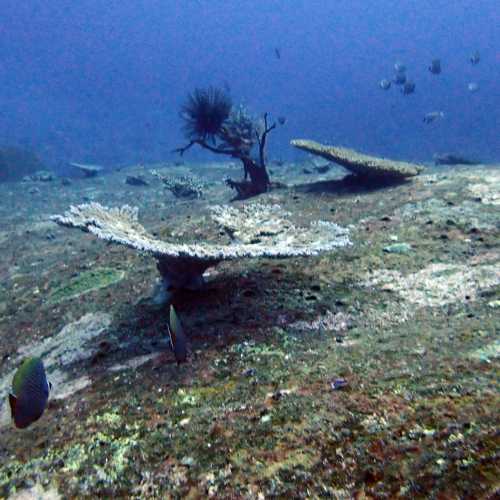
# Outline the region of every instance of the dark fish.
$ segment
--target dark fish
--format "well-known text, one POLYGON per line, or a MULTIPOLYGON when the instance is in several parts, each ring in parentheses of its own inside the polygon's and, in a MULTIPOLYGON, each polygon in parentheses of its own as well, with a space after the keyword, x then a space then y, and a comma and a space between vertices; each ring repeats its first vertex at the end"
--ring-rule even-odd
POLYGON ((11 411, 11 415, 17 428, 26 428, 41 417, 47 405, 51 385, 47 381, 46 375, 43 363, 41 359, 37 357, 31 357, 25 359, 15 373, 12 384, 12 393, 9 394, 9 400, 11 411))
POLYGON ((181 323, 175 311, 174 307, 170 304, 170 309, 168 330, 170 338, 171 347, 174 353, 175 358, 178 364, 186 361, 187 357, 187 340, 181 323))
POLYGON ((434 111, 426 114, 423 119, 423 122, 429 124, 440 118, 444 118, 444 113, 441 111, 434 111))
POLYGON ((431 64, 428 68, 431 73, 436 75, 441 73, 441 63, 439 59, 435 59, 433 60, 432 60, 431 64))
POLYGON ((394 66, 394 69, 397 74, 401 74, 406 72, 406 66, 400 62, 396 62, 394 66))
MULTIPOLYGON (((125 182, 126 184, 134 186, 146 186, 150 184, 142 177, 143 176, 138 175, 127 175, 125 182)), ((121 169, 116 169, 119 170, 121 169)))
POLYGON ((332 390, 341 390, 345 388, 349 385, 347 380, 343 378, 335 378, 337 379, 333 379, 330 383, 330 386, 332 390))
POLYGON ((414 93, 415 91, 415 83, 411 81, 406 81, 401 91, 404 95, 408 95, 414 93))
POLYGON ((274 49, 274 50, 276 58, 279 59, 281 59, 281 54, 279 49, 277 48, 274 49))
POLYGON ((396 85, 403 85, 406 83, 407 79, 406 74, 404 73, 397 73, 393 81, 396 85))
POLYGON ((278 117, 278 123, 281 125, 285 125, 286 121, 286 117, 282 116, 278 117))
POLYGON ((478 51, 475 51, 472 55, 469 60, 472 65, 477 65, 480 61, 480 55, 478 51))
POLYGON ((386 90, 390 89, 391 85, 391 81, 387 79, 382 79, 379 83, 379 87, 384 90, 386 90))

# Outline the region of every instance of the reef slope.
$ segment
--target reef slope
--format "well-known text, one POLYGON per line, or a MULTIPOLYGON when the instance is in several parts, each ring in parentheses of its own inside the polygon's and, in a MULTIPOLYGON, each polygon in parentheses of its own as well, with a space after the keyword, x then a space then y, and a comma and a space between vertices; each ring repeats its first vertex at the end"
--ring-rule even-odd
POLYGON ((134 205, 140 209, 141 225, 151 238, 188 245, 200 241, 219 244, 223 237, 206 217, 213 205, 226 203, 232 195, 221 180, 241 169, 230 162, 207 164, 136 166, 82 180, 0 185, 0 391, 0 499, 19 494, 52 497, 122 497, 255 498, 295 496, 299 490, 309 497, 354 498, 494 498, 498 491, 500 436, 499 335, 500 288, 499 167, 432 168, 407 182, 379 189, 341 180, 335 168, 323 175, 302 175, 304 165, 288 163, 273 169, 272 177, 291 186, 268 193, 251 202, 281 206, 298 228, 320 220, 348 228, 353 245, 314 256, 277 260, 264 258, 226 261, 209 270, 204 289, 176 294, 174 304, 189 340, 189 363, 177 365, 167 342, 167 309, 149 301, 157 273, 154 260, 120 245, 110 245, 92 235, 60 227, 48 219, 72 205, 95 202, 108 206, 134 205), (11 425, 6 398, 13 371, 22 357, 35 353, 43 357, 54 388, 47 410, 38 422, 22 432, 11 425), (169 192, 150 169, 177 177, 198 175, 204 182, 203 197, 184 200, 169 192), (135 187, 125 182, 128 175, 141 175, 149 184, 135 187))

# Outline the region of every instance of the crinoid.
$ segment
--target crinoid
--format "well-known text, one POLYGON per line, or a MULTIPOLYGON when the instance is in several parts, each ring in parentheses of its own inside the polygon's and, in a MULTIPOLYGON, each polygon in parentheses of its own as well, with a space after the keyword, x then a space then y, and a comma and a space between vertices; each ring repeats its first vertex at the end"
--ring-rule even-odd
POLYGON ((230 115, 232 107, 232 101, 228 93, 222 89, 211 87, 205 89, 197 88, 190 94, 181 109, 181 117, 184 121, 184 131, 187 137, 191 140, 200 140, 214 142, 224 123, 230 115))

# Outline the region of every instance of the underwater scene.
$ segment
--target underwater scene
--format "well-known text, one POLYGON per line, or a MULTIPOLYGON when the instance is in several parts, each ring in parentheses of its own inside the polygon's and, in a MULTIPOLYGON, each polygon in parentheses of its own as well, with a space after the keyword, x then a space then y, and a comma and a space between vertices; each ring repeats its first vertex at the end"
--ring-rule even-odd
POLYGON ((497 499, 500 495, 500 13, 497 0, 377 0, 119 0, 1 0, 0 35, 0 499, 153 498, 497 499))

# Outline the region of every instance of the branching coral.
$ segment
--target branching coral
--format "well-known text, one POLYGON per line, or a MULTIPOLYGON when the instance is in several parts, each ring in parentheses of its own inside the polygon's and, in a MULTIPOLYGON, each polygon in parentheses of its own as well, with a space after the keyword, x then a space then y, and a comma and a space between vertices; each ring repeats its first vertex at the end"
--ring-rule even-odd
POLYGON ((290 214, 284 211, 277 205, 252 204, 239 208, 224 206, 217 206, 212 209, 212 220, 232 238, 231 244, 192 243, 171 243, 153 238, 138 221, 138 209, 126 205, 120 208, 108 208, 96 203, 72 206, 64 215, 52 216, 52 220, 62 226, 78 228, 91 233, 104 240, 124 245, 141 252, 151 255, 157 259, 157 266, 166 289, 179 288, 196 288, 203 283, 203 274, 207 268, 217 265, 220 261, 262 257, 282 259, 292 257, 309 257, 350 245, 348 230, 330 222, 318 221, 307 227, 295 226, 289 219, 290 214))
POLYGON ((191 176, 184 176, 176 177, 166 176, 155 170, 151 170, 151 174, 152 174, 163 182, 164 186, 173 193, 175 197, 182 198, 201 198, 203 195, 204 184, 197 179, 191 176))

